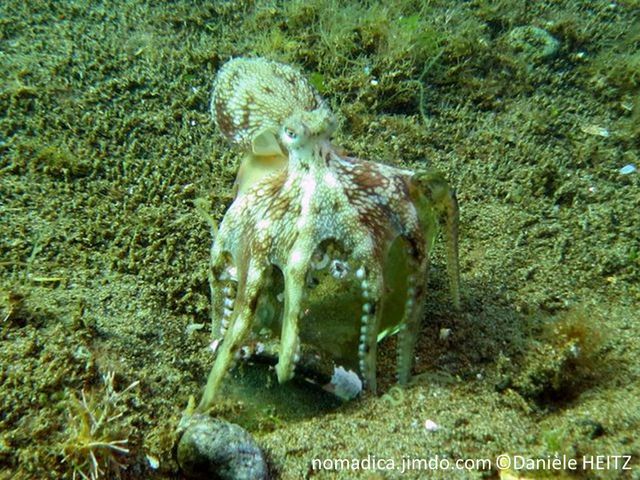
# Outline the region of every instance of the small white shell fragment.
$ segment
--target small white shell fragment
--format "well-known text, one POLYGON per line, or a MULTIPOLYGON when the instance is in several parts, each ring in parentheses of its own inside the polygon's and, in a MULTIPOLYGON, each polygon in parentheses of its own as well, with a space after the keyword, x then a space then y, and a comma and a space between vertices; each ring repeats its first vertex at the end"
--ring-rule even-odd
POLYGON ((160 464, 160 463, 159 459, 152 455, 147 454, 146 457, 147 460, 151 469, 155 470, 159 468, 160 464))
POLYGON ((441 328, 439 332, 439 340, 443 341, 448 339, 450 337, 451 333, 451 329, 449 328, 441 328))
POLYGON ((187 325, 185 329, 187 336, 189 336, 193 335, 193 333, 202 329, 205 327, 205 323, 194 323, 187 325))
POLYGON ((619 173, 622 175, 628 175, 637 171, 637 167, 633 164, 628 164, 619 169, 619 173))
POLYGON ((425 430, 428 432, 434 432, 439 431, 440 427, 437 423, 430 419, 426 419, 424 423, 425 430))
POLYGON ((580 128, 582 132, 590 135, 599 136, 607 139, 610 135, 608 129, 595 125, 585 125, 580 128))
POLYGON ((215 339, 210 343, 209 347, 212 352, 213 353, 215 354, 219 345, 220 345, 220 339, 215 339))

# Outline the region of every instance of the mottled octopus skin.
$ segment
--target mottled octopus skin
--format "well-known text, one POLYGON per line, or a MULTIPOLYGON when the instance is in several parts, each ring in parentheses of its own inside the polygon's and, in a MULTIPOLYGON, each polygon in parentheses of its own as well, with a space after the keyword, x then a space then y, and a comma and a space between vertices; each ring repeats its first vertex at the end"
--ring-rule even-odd
MULTIPOLYGON (((424 302, 428 255, 427 238, 414 202, 418 186, 413 180, 413 172, 377 163, 340 155, 328 139, 332 130, 329 120, 316 112, 303 112, 289 118, 282 129, 281 140, 288 152, 288 162, 284 170, 271 174, 255 184, 244 194, 237 197, 225 215, 212 248, 212 305, 222 298, 224 312, 213 312, 214 332, 225 332, 200 407, 204 408, 211 404, 224 375, 249 333, 261 291, 274 264, 284 275, 284 308, 277 375, 280 383, 292 378, 299 347, 299 322, 304 319, 305 278, 312 262, 312 255, 323 240, 332 239, 343 245, 349 254, 353 274, 360 281, 363 307, 359 353, 361 375, 371 390, 376 390, 376 355, 381 299, 385 288, 382 270, 390 245, 399 236, 405 239, 412 265, 404 315, 399 333, 398 347, 399 357, 398 374, 400 384, 408 382, 424 302)), ((456 216, 455 203, 448 202, 456 216)))
POLYGON ((266 129, 272 130, 277 136, 284 121, 292 115, 301 111, 310 111, 320 109, 328 110, 323 99, 299 71, 288 65, 260 58, 236 58, 226 63, 221 69, 214 82, 211 104, 211 112, 215 123, 224 136, 243 147, 250 147, 250 143, 257 134, 266 129))
POLYGON ((262 58, 237 58, 229 61, 221 68, 214 82, 210 108, 213 120, 220 131, 226 138, 246 153, 240 165, 235 187, 242 193, 253 183, 273 171, 280 169, 286 162, 286 151, 281 151, 277 146, 280 129, 284 122, 294 114, 304 111, 316 111, 327 117, 332 115, 324 100, 302 74, 296 69, 288 65, 262 58))

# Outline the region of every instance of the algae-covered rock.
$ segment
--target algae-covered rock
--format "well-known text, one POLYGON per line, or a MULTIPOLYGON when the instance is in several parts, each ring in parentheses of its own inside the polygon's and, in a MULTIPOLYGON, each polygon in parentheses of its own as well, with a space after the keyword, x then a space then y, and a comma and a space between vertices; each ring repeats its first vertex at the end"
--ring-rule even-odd
POLYGON ((596 309, 580 305, 549 319, 545 322, 540 341, 534 342, 525 357, 520 372, 515 377, 511 386, 522 396, 542 406, 554 403, 570 401, 599 379, 605 375, 607 365, 603 364, 601 355, 607 342, 607 334, 602 327, 606 322, 596 309))
POLYGON ((560 46, 560 42, 547 31, 541 28, 531 25, 514 27, 506 36, 505 42, 508 47, 516 55, 531 64, 540 63, 553 57, 556 55, 560 46))
POLYGON ((190 420, 178 444, 177 451, 177 460, 182 470, 189 478, 200 479, 233 480, 262 480, 268 478, 268 471, 265 459, 260 449, 249 433, 239 426, 220 419, 212 418, 206 415, 194 415, 190 420))

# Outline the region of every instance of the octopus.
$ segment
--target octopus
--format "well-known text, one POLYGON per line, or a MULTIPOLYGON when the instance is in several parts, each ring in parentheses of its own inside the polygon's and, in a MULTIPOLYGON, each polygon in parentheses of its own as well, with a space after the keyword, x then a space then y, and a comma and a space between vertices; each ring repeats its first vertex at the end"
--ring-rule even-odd
POLYGON ((389 334, 397 334, 397 378, 403 386, 409 380, 424 308, 429 254, 441 230, 446 238, 449 281, 455 307, 459 306, 458 255, 458 209, 455 194, 441 175, 433 171, 417 172, 345 155, 331 140, 337 122, 329 109, 298 72, 276 63, 254 58, 271 75, 254 77, 255 63, 247 69, 243 58, 222 71, 215 85, 212 106, 217 124, 226 136, 250 153, 243 159, 252 176, 240 175, 238 192, 215 234, 211 252, 210 277, 212 304, 212 327, 218 351, 198 411, 205 411, 213 404, 224 377, 234 361, 263 345, 254 339, 278 334, 276 374, 280 384, 291 379, 309 344, 318 346, 342 364, 355 369, 371 392, 377 390, 377 348, 379 340, 389 334), (331 307, 349 314, 337 324, 332 322, 331 307), (246 81, 246 87, 225 93, 223 85, 238 85, 246 81), (334 285, 324 296, 313 293, 328 285, 334 285), (277 88, 290 83, 287 97, 277 88), (255 146, 269 143, 268 155, 255 146), (345 347, 354 347, 354 354, 344 354, 345 347), (333 350, 325 344, 342 345, 333 350))
POLYGON ((286 155, 279 142, 278 135, 283 122, 297 111, 316 111, 327 118, 332 116, 326 102, 299 71, 288 65, 260 58, 236 58, 226 63, 221 69, 214 82, 211 104, 212 117, 219 131, 229 140, 246 152, 240 164, 235 186, 237 193, 242 193, 252 184, 264 176, 283 167, 286 162, 286 155))

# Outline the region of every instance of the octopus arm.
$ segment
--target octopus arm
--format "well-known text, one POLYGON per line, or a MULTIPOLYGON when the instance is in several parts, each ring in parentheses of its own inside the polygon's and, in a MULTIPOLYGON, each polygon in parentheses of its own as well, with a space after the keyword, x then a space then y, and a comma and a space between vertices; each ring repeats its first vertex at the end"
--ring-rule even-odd
POLYGON ((266 264, 262 259, 254 258, 249 262, 247 272, 239 272, 238 292, 236 296, 234 308, 230 317, 229 328, 225 335, 211 371, 209 375, 203 396, 196 410, 201 413, 206 412, 214 403, 215 396, 219 389, 222 379, 232 363, 235 354, 249 333, 260 293, 266 277, 266 264))
POLYGON ((440 230, 444 232, 447 254, 447 270, 452 301, 456 309, 460 309, 460 291, 458 249, 459 210, 455 192, 440 173, 431 170, 423 172, 419 172, 414 175, 410 187, 410 195, 418 211, 419 217, 424 229, 427 246, 427 252, 431 250, 433 244, 440 230))
POLYGON ((284 313, 283 313, 279 360, 276 369, 277 376, 280 383, 286 382, 293 377, 295 364, 299 355, 299 321, 302 315, 302 302, 306 276, 312 253, 314 249, 309 236, 301 235, 294 244, 283 272, 284 276, 284 313))

